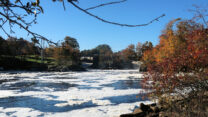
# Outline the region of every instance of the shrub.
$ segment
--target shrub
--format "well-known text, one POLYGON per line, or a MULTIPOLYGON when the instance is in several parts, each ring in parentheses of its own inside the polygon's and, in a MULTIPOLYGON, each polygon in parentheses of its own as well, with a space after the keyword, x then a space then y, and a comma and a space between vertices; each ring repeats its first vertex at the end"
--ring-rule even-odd
MULTIPOLYGON (((143 58, 144 62, 148 67, 148 73, 146 73, 145 78, 143 82, 143 86, 148 89, 153 89, 150 95, 159 99, 161 97, 174 95, 177 97, 176 100, 169 100, 165 102, 170 103, 170 107, 173 107, 173 102, 177 100, 183 100, 184 106, 188 107, 180 110, 190 115, 192 114, 197 115, 202 115, 207 114, 206 109, 204 109, 203 103, 207 102, 208 76, 208 71, 207 73, 208 65, 208 29, 205 29, 202 25, 195 23, 191 21, 182 21, 176 24, 176 30, 172 29, 174 22, 171 22, 172 25, 169 25, 160 37, 160 43, 150 52, 146 52, 143 58), (201 114, 201 111, 203 111, 206 113, 201 114), (193 107, 189 107, 194 103, 193 107)), ((175 111, 178 109, 174 107, 175 111)))

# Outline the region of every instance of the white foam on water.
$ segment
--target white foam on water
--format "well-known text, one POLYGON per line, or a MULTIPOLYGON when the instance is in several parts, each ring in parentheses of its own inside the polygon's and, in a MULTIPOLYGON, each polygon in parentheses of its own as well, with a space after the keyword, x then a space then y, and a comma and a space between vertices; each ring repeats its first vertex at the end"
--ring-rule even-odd
POLYGON ((21 91, 20 89, 11 90, 7 89, 2 90, 1 87, 7 85, 13 84, 9 82, 3 82, 0 86, 0 116, 3 117, 11 116, 24 117, 29 116, 34 117, 38 116, 55 117, 117 117, 121 114, 132 112, 134 108, 140 104, 141 102, 146 103, 153 103, 147 100, 142 101, 138 97, 138 101, 133 97, 140 94, 138 93, 142 92, 146 92, 142 89, 134 88, 124 88, 126 87, 116 89, 112 84, 113 84, 119 81, 123 81, 128 80, 132 78, 133 80, 142 78, 143 74, 139 73, 138 70, 92 70, 85 72, 19 72, 16 74, 0 73, 0 79, 10 79, 15 78, 19 80, 11 82, 15 83, 22 82, 28 81, 26 82, 49 83, 53 83, 46 86, 37 85, 37 87, 29 87, 28 90, 21 91), (26 105, 23 100, 22 102, 17 104, 14 102, 5 102, 7 101, 19 101, 14 99, 18 96, 20 100, 22 96, 28 99, 26 105), (71 87, 61 83, 75 84, 71 87), (54 83, 60 83, 55 86, 50 86, 54 83), (56 91, 55 88, 64 88, 62 89, 56 91), (32 91, 30 88, 36 89, 32 91), (37 101, 37 105, 33 100, 37 101), (14 106, 10 105, 14 103, 14 106), (23 103, 22 107, 20 105, 23 103), (32 99, 30 102, 30 98, 32 99))

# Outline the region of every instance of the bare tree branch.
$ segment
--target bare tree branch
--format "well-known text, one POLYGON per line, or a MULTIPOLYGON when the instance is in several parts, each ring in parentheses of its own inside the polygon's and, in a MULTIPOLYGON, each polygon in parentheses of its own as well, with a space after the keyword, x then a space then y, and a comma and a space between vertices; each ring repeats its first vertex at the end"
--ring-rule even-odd
POLYGON ((194 13, 194 15, 193 20, 197 20, 201 19, 206 27, 208 27, 208 21, 205 19, 208 17, 208 13, 207 8, 208 6, 204 7, 200 7, 196 5, 193 5, 194 9, 189 9, 189 11, 194 13))
POLYGON ((7 21, 8 20, 4 21, 3 20, 2 18, 2 25, 0 25, 1 28, 5 34, 9 37, 10 36, 3 27, 4 25, 7 21))
POLYGON ((166 15, 164 14, 163 14, 160 16, 152 20, 145 24, 135 24, 137 25, 123 24, 119 23, 106 20, 95 15, 80 7, 74 3, 72 2, 70 2, 72 5, 81 11, 82 11, 90 16, 91 16, 101 21, 106 23, 120 26, 131 27, 137 27, 146 26, 154 22, 155 21, 160 21, 158 20, 166 15))
POLYGON ((121 2, 126 2, 128 0, 122 0, 118 1, 110 2, 102 4, 92 7, 85 9, 87 12, 87 10, 91 10, 96 8, 105 6, 114 4, 123 3, 121 2))
MULTIPOLYGON (((16 25, 27 32, 28 32, 28 35, 32 35, 33 37, 34 38, 44 40, 48 42, 49 43, 57 45, 58 44, 51 41, 45 37, 39 34, 35 33, 28 29, 33 25, 31 24, 36 24, 37 20, 37 16, 42 13, 43 13, 43 10, 41 6, 39 6, 40 2, 40 0, 33 1, 27 0, 26 0, 23 2, 22 3, 23 0, 0 0, 0 27, 5 34, 9 37, 11 33, 14 33, 13 28, 14 25, 16 25), (7 25, 9 27, 10 33, 9 33, 5 30, 7 25)), ((162 15, 152 20, 145 24, 139 24, 135 25, 125 24, 114 22, 107 20, 104 19, 89 12, 88 10, 90 10, 105 6, 115 4, 117 4, 128 1, 126 0, 122 0, 114 1, 106 3, 101 4, 96 6, 85 9, 82 8, 75 4, 75 2, 79 2, 79 0, 66 0, 68 3, 73 5, 74 7, 90 16, 95 18, 105 23, 121 26, 128 27, 136 27, 145 26, 157 21, 161 18, 165 16, 165 14, 162 15)), ((64 10, 66 9, 64 0, 51 0, 55 2, 56 1, 62 2, 64 10)))
MULTIPOLYGON (((24 29, 25 30, 30 34, 34 36, 33 37, 45 40, 46 41, 49 43, 55 44, 56 46, 56 43, 55 43, 40 35, 31 31, 26 27, 20 23, 15 20, 13 20, 1 12, 0 11, 0 15, 6 18, 9 22, 14 23, 19 26, 19 27, 24 29)), ((2 29, 2 26, 1 27, 2 29)), ((8 34, 8 33, 7 32, 7 34, 8 34)))
POLYGON ((63 2, 63 7, 65 11, 66 9, 65 4, 64 0, 63 0, 62 4, 63 2))
POLYGON ((30 29, 29 31, 29 27, 33 24, 36 24, 36 18, 38 14, 43 13, 43 10, 41 6, 39 6, 39 0, 36 0, 36 2, 26 2, 24 5, 21 1, 21 0, 12 1, 12 2, 9 0, 0 0, 0 7, 2 10, 2 12, 0 12, 1 20, 1 22, 0 27, 5 34, 9 37, 11 37, 11 33, 14 33, 13 29, 12 29, 14 24, 25 30, 29 34, 33 36, 33 38, 44 40, 48 42, 49 43, 57 45, 53 42, 41 35, 33 32, 30 29), (6 21, 9 26, 10 30, 10 34, 4 29, 4 24, 6 23, 6 21), (22 10, 25 11, 20 13, 16 11, 17 8, 22 10), (31 17, 29 18, 33 20, 32 21, 28 20, 25 21, 26 17, 31 17), (31 18, 32 17, 34 18, 31 18))

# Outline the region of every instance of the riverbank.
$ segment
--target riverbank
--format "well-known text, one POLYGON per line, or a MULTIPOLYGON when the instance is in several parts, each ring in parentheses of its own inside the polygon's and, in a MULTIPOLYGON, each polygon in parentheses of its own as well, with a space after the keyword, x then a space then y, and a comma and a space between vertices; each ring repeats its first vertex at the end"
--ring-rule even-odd
POLYGON ((146 105, 142 103, 141 103, 139 107, 137 108, 131 113, 123 114, 119 116, 122 117, 207 117, 208 115, 208 92, 199 92, 193 97, 187 97, 185 98, 177 96, 169 96, 159 99, 158 103, 154 103, 146 105))

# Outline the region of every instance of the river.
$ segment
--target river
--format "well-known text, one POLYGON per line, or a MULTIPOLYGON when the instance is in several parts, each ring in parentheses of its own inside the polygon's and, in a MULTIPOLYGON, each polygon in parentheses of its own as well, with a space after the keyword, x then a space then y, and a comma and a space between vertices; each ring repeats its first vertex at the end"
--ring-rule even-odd
POLYGON ((142 79, 142 74, 137 71, 139 70, 90 70, 86 72, 16 72, 18 71, 2 72, 0 74, 0 117, 24 117, 28 116, 35 117, 117 117, 121 114, 132 112, 141 102, 146 103, 152 103, 147 99, 143 99, 142 96, 145 91, 141 87, 140 83, 142 79))

